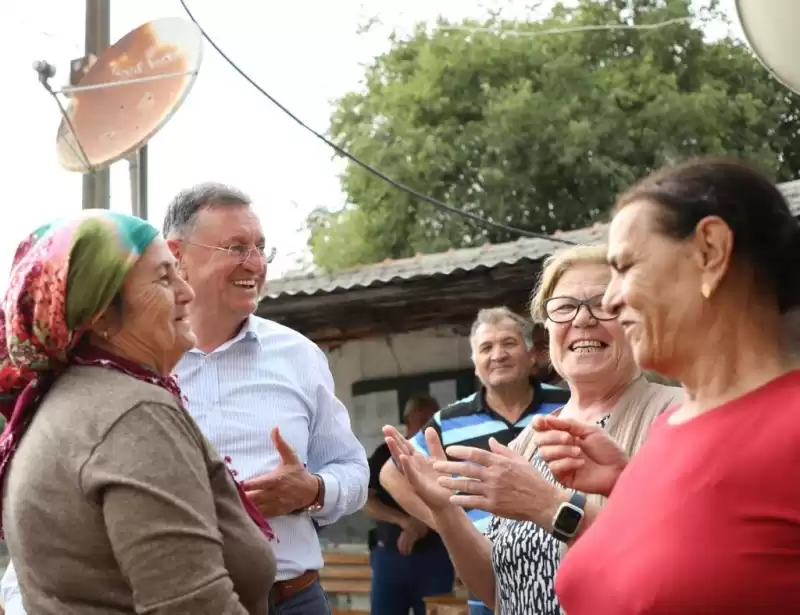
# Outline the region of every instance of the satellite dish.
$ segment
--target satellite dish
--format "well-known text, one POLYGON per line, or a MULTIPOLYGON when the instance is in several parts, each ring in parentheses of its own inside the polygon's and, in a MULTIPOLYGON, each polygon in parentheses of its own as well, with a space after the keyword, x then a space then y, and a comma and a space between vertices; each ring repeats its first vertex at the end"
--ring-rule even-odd
POLYGON ((800 93, 800 38, 797 33, 797 25, 800 21, 800 0, 735 0, 736 11, 747 41, 759 60, 778 81, 796 93, 800 93))
POLYGON ((85 173, 105 167, 136 152, 162 128, 185 100, 195 82, 202 60, 202 33, 194 23, 180 18, 165 18, 149 22, 130 32, 103 53, 88 69, 76 86, 62 89, 61 93, 70 95, 70 104, 57 132, 57 154, 61 166, 70 171, 85 173))

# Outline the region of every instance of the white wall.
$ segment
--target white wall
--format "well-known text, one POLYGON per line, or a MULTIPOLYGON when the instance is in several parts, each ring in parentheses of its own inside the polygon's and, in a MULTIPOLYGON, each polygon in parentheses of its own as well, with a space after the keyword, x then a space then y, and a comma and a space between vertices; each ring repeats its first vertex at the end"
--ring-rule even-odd
MULTIPOLYGON (((346 405, 353 421, 353 430, 367 450, 370 456, 381 440, 380 429, 373 420, 367 421, 354 420, 354 405, 352 397, 352 384, 362 380, 389 378, 472 368, 468 337, 454 333, 452 328, 443 327, 434 329, 367 340, 349 342, 336 349, 326 352, 335 382, 337 396, 346 405)), ((363 549, 368 530, 373 523, 360 513, 346 517, 325 529, 321 536, 326 548, 339 548, 343 545, 359 545, 363 549)))
POLYGON ((349 342, 336 349, 326 352, 335 382, 337 396, 348 408, 352 407, 352 386, 354 382, 367 379, 388 378, 461 369, 472 367, 468 337, 456 334, 449 326, 440 328, 367 340, 361 340, 349 342))

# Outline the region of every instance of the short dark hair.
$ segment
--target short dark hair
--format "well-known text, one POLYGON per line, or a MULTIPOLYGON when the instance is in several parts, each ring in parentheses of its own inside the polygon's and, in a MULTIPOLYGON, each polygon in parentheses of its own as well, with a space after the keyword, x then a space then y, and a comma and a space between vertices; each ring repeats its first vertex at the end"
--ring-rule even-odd
POLYGON ((236 188, 224 184, 212 182, 205 182, 182 191, 174 197, 167 209, 163 224, 163 234, 165 238, 178 237, 184 237, 192 231, 198 214, 201 210, 218 205, 225 206, 229 205, 236 206, 251 205, 252 201, 248 195, 236 188))
POLYGON ((439 410, 440 406, 437 400, 429 394, 421 393, 423 394, 414 394, 407 400, 403 416, 404 421, 413 412, 425 411, 432 415, 439 410))
POLYGON ((646 200, 658 206, 662 212, 658 219, 659 231, 672 238, 682 240, 692 236, 699 221, 708 216, 717 216, 728 225, 734 236, 733 258, 752 267, 765 292, 773 294, 782 314, 800 303, 800 225, 793 217, 787 201, 774 182, 757 168, 738 160, 723 158, 701 158, 688 161, 678 166, 665 168, 653 173, 621 195, 614 210, 618 211, 635 201, 646 200))

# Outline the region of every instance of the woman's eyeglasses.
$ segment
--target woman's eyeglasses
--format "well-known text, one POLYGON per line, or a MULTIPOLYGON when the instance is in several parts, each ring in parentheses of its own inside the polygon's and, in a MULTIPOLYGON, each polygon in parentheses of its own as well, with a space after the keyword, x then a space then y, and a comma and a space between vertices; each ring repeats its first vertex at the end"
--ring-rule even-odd
POLYGON ((276 249, 273 245, 269 248, 263 246, 233 245, 224 247, 186 241, 185 243, 196 246, 215 250, 226 253, 228 257, 236 261, 240 264, 247 262, 251 255, 255 252, 268 264, 272 262, 276 254, 276 249))
POLYGON ((611 312, 603 307, 602 303, 603 295, 596 296, 582 300, 571 297, 553 297, 545 301, 544 305, 546 314, 548 319, 555 323, 565 323, 572 322, 577 316, 581 308, 585 306, 590 316, 596 320, 601 321, 608 321, 616 319, 619 315, 618 312, 611 312))

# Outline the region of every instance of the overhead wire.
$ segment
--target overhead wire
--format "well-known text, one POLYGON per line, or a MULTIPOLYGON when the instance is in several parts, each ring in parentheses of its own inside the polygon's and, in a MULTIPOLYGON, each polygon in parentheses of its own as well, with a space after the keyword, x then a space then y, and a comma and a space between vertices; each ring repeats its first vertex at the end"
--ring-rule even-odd
POLYGON ((339 154, 395 188, 446 212, 467 218, 481 225, 524 237, 535 238, 571 245, 576 243, 557 236, 553 236, 517 228, 493 221, 468 211, 447 204, 398 181, 371 165, 365 162, 309 126, 289 109, 270 94, 233 61, 215 42, 194 16, 184 0, 179 0, 186 14, 199 30, 204 38, 214 49, 235 71, 274 105, 299 125, 339 154))
POLYGON ((486 27, 452 26, 443 25, 437 26, 437 30, 452 32, 460 32, 478 34, 487 34, 504 35, 526 38, 534 38, 542 36, 603 31, 642 31, 655 30, 690 21, 693 17, 687 16, 649 24, 602 24, 571 26, 538 30, 523 30, 490 28, 486 27))

